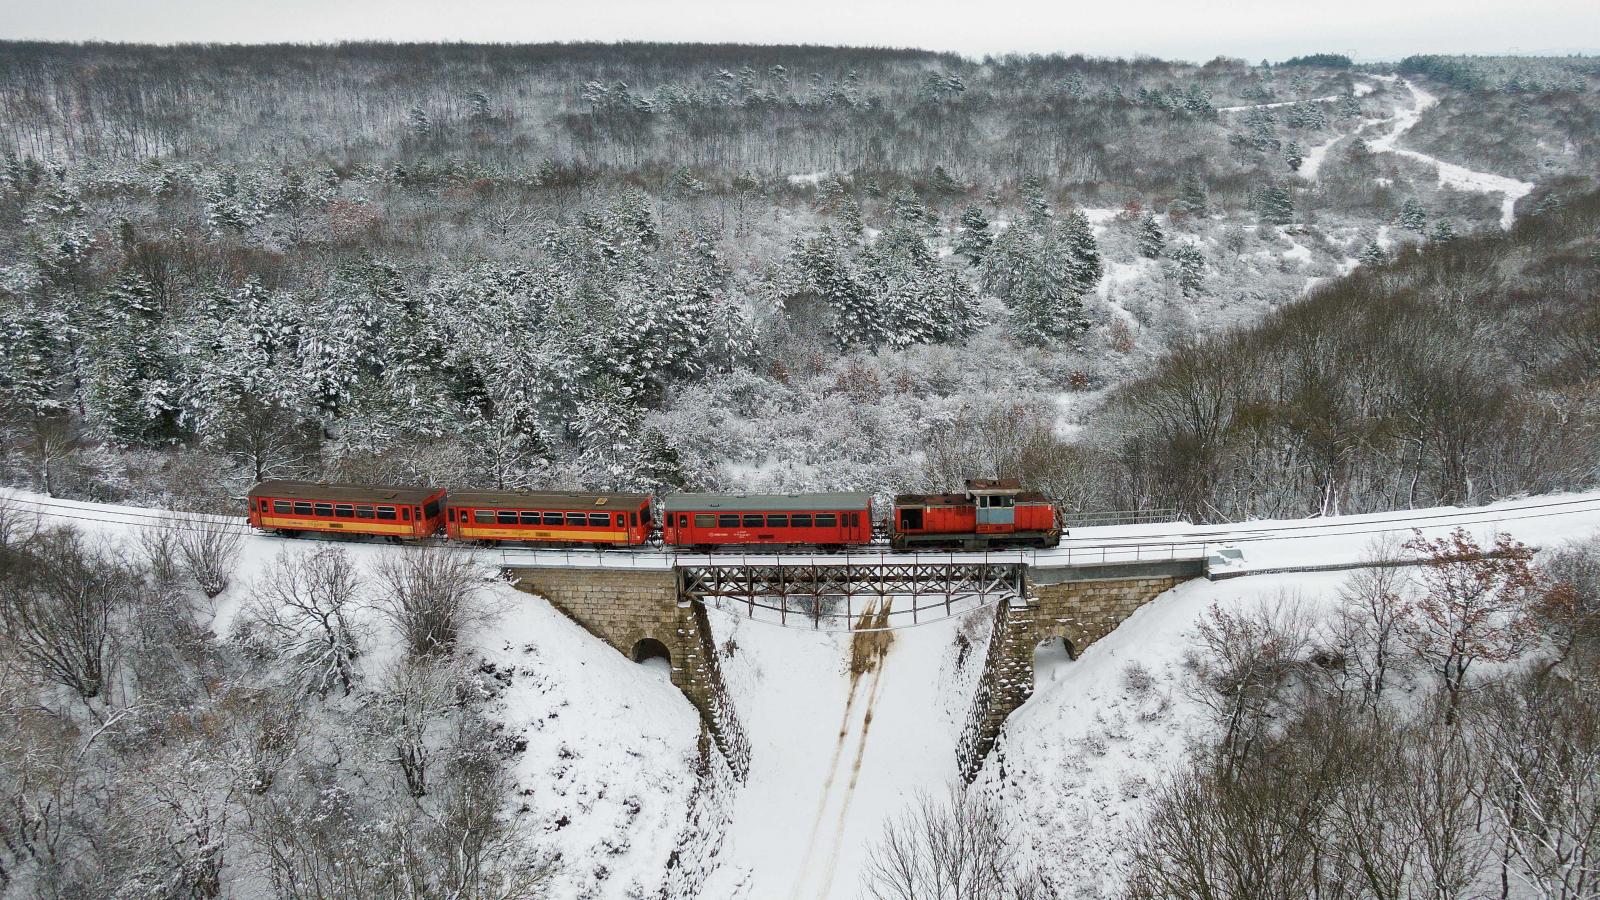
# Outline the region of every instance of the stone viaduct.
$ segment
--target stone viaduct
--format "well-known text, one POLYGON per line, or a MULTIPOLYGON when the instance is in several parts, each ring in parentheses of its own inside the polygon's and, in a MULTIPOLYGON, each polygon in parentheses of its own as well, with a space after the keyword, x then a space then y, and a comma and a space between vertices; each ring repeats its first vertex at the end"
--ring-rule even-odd
MULTIPOLYGON (((997 741, 1006 718, 1032 695, 1035 648, 1048 639, 1061 637, 1074 657, 1117 627, 1138 608, 1180 582, 1204 574, 1204 561, 1194 559, 1067 567, 1025 566, 1022 594, 1015 592, 993 604, 993 628, 985 662, 958 750, 958 765, 963 775, 971 779, 997 741)), ((576 623, 636 662, 665 656, 671 667, 671 680, 699 711, 703 737, 715 743, 741 777, 747 769, 750 747, 722 681, 717 652, 704 605, 687 597, 682 568, 506 567, 517 588, 544 597, 576 623)))

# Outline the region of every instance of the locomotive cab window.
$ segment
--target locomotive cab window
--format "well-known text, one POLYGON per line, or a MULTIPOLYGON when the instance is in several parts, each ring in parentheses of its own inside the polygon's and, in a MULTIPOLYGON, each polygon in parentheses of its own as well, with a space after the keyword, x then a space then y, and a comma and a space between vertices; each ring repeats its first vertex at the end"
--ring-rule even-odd
MULTIPOLYGON (((711 528, 715 527, 715 516, 711 514, 696 514, 694 517, 694 523, 696 528, 711 528)), ((680 527, 687 527, 688 516, 680 516, 680 527)))
POLYGON ((923 509, 903 509, 900 514, 901 528, 908 531, 923 529, 923 509))
POLYGON ((385 520, 390 521, 395 520, 397 515, 395 507, 389 506, 379 506, 376 510, 376 516, 378 520, 385 520))

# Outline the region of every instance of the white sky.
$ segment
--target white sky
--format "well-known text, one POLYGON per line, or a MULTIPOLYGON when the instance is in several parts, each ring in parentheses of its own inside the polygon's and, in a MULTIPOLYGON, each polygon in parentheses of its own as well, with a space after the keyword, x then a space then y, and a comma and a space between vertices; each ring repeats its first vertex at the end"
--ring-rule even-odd
POLYGON ((1230 3, 1185 0, 785 0, 345 0, 0 0, 0 37, 15 39, 262 42, 364 39, 492 41, 617 40, 714 41, 912 46, 977 55, 1003 51, 1074 52, 1111 56, 1142 54, 1200 61, 1222 53, 1254 61, 1320 51, 1347 52, 1359 59, 1394 59, 1415 52, 1530 53, 1595 52, 1600 46, 1600 0, 1242 0, 1230 3))

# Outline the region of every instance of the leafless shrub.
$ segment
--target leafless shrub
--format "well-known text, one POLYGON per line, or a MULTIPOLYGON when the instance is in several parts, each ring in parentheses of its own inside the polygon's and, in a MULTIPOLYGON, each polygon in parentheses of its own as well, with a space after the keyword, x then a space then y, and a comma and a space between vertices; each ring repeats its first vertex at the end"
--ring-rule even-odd
POLYGON ((1303 674, 1311 641, 1311 621, 1296 597, 1282 595, 1269 602, 1239 612, 1214 606, 1197 628, 1204 651, 1196 656, 1195 697, 1211 711, 1224 730, 1218 747, 1231 766, 1249 755, 1263 733, 1271 715, 1303 674))
POLYGON ((1040 900, 1053 895, 1035 872, 1020 865, 1013 832, 999 808, 987 798, 954 787, 943 800, 922 794, 912 809, 887 823, 881 840, 870 856, 864 876, 864 892, 875 900, 1040 900))
POLYGON ((182 573, 180 532, 173 519, 164 519, 158 522, 142 526, 137 532, 136 543, 156 583, 163 586, 175 584, 182 573))
POLYGON ((1399 557, 1399 546, 1392 543, 1375 546, 1368 551, 1367 559, 1374 567, 1360 569, 1350 576, 1340 590, 1341 603, 1335 624, 1339 632, 1346 665, 1360 676, 1362 693, 1372 702, 1379 702, 1394 670, 1407 662, 1400 646, 1406 610, 1404 591, 1406 578, 1400 569, 1382 564, 1399 557))
POLYGON ((367 727, 384 760, 397 766, 410 796, 419 798, 428 795, 430 767, 440 741, 438 731, 445 714, 453 707, 459 706, 459 673, 448 664, 424 656, 401 659, 389 669, 367 709, 367 727))
POLYGON ((376 570, 380 588, 378 609, 400 633, 410 654, 416 656, 448 655, 454 648, 460 631, 474 617, 480 579, 471 558, 433 548, 422 548, 388 555, 378 565, 376 570))
POLYGON ((185 569, 194 579, 207 598, 214 598, 225 591, 230 582, 244 538, 244 529, 238 522, 211 516, 188 516, 177 522, 178 547, 185 569))
POLYGON ((1141 663, 1135 660, 1124 665, 1122 672, 1123 685, 1129 694, 1137 698, 1142 698, 1146 696, 1153 690, 1155 683, 1154 677, 1148 669, 1141 663))
POLYGON ((358 597, 362 585, 348 553, 339 547, 327 546, 301 554, 286 547, 262 575, 241 616, 242 636, 249 640, 264 639, 275 653, 289 660, 295 677, 305 690, 324 696, 337 684, 347 695, 353 690, 356 678, 354 664, 361 652, 361 638, 355 618, 360 608, 358 597))
POLYGON ((64 686, 86 701, 100 696, 106 687, 114 659, 114 615, 121 605, 137 593, 142 579, 136 568, 114 551, 90 545, 79 532, 69 529, 54 529, 39 533, 23 544, 0 552, 0 637, 33 676, 64 686))

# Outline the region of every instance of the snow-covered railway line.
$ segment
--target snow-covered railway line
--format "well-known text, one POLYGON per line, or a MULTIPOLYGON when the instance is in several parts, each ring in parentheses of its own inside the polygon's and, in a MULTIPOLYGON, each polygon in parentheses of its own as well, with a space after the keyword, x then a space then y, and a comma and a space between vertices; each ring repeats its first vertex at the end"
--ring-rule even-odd
MULTIPOLYGON (((1512 500, 1475 508, 1449 507, 1355 515, 1313 520, 1277 520, 1213 526, 1190 526, 1179 523, 1078 528, 1054 549, 901 553, 885 549, 831 552, 738 552, 692 553, 658 549, 614 549, 604 550, 473 547, 437 538, 401 546, 435 546, 473 554, 485 562, 513 566, 658 570, 684 566, 768 565, 868 565, 897 563, 1027 565, 1049 568, 1201 559, 1217 548, 1336 538, 1366 544, 1418 530, 1430 531, 1491 526, 1513 521, 1564 517, 1573 519, 1577 528, 1600 528, 1600 492, 1512 500)), ((53 520, 138 527, 167 527, 186 530, 235 529, 255 540, 296 544, 304 541, 252 530, 240 517, 181 513, 154 509, 86 503, 7 492, 1 495, 14 507, 53 520)))

